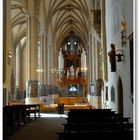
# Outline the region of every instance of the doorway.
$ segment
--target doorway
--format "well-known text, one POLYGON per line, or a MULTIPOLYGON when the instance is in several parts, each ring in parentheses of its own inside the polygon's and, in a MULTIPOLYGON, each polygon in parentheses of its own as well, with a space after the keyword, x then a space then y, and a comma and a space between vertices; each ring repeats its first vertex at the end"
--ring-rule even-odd
POLYGON ((118 113, 122 115, 123 117, 123 87, 121 78, 119 76, 118 83, 118 113))

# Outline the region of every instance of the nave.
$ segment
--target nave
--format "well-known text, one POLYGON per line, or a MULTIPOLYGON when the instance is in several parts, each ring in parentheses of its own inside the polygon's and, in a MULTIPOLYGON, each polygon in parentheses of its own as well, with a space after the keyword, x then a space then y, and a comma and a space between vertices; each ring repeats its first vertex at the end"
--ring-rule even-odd
MULTIPOLYGON (((135 124, 135 114, 134 110, 135 102, 134 70, 135 44, 135 32, 133 26, 134 12, 133 14, 134 4, 134 0, 3 0, 3 85, 3 91, 2 95, 3 99, 3 116, 4 138, 9 134, 9 130, 13 134, 11 138, 26 128, 31 128, 30 125, 35 124, 43 118, 41 117, 36 119, 37 116, 33 116, 36 121, 30 121, 30 113, 52 113, 56 112, 61 114, 74 108, 79 113, 78 109, 97 110, 95 109, 103 110, 108 109, 120 115, 109 116, 111 117, 106 119, 111 122, 107 123, 107 126, 114 127, 118 132, 118 129, 131 124, 135 124), (119 120, 129 120, 126 124, 121 126, 119 120), (35 107, 35 110, 30 109, 35 107), (58 108, 63 109, 58 111, 58 108)), ((69 134, 65 133, 65 127, 69 126, 69 124, 64 125, 64 130, 57 134, 59 139, 66 139, 69 134)), ((99 126, 106 126, 105 122, 99 124, 95 124, 95 129, 101 129, 99 126)), ((35 127, 35 135, 41 132, 36 132, 42 129, 35 127)), ((122 132, 127 139, 130 133, 122 132)), ((77 129, 77 122, 83 114, 81 115, 74 125, 77 129)), ((84 129, 85 124, 79 124, 82 128, 84 129)), ((108 133, 100 133, 100 136, 109 134, 108 133)), ((100 118, 105 115, 101 113, 98 117, 100 118)), ((110 137, 117 134, 113 132, 110 137)), ((69 137, 74 137, 71 133, 69 137)), ((70 128, 74 126, 70 124, 70 128)), ((89 114, 88 119, 91 119, 89 114)), ((75 139, 81 132, 77 136, 74 136, 75 139)), ((52 129, 53 126, 48 129, 52 129)))

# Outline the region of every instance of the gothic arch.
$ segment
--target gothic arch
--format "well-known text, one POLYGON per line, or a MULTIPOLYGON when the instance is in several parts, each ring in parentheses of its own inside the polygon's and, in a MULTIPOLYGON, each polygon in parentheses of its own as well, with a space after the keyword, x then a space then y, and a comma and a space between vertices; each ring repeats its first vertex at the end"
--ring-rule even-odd
POLYGON ((118 113, 122 115, 123 115, 123 86, 122 81, 120 76, 119 75, 118 82, 118 113))

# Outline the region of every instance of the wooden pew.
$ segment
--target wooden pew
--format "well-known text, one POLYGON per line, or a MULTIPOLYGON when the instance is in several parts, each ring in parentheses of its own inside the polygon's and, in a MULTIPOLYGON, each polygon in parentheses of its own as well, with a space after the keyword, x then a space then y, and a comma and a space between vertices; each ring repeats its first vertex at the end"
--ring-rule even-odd
POLYGON ((68 113, 68 118, 83 117, 88 117, 86 116, 91 117, 103 117, 101 116, 111 117, 115 115, 115 112, 110 110, 111 109, 104 109, 106 110, 102 109, 91 109, 87 110, 81 109, 74 110, 73 108, 73 110, 71 109, 68 113))
POLYGON ((25 125, 27 119, 28 121, 30 118, 31 113, 34 113, 34 120, 36 120, 37 116, 36 117, 36 113, 38 113, 38 117, 40 117, 40 106, 41 105, 37 104, 24 105, 24 104, 19 105, 19 104, 17 105, 13 104, 15 105, 7 106, 3 107, 3 136, 4 138, 8 136, 9 135, 11 135, 14 131, 18 129, 22 126, 25 125))
POLYGON ((64 126, 64 132, 68 132, 79 131, 77 132, 81 131, 79 132, 84 131, 128 131, 129 129, 127 125, 125 125, 118 123, 108 123, 110 122, 106 123, 102 122, 103 123, 90 122, 92 123, 75 123, 63 124, 64 126))
POLYGON ((93 136, 95 140, 106 139, 108 139, 107 135, 109 134, 110 135, 111 133, 112 137, 111 136, 110 140, 114 139, 114 135, 116 135, 115 139, 117 136, 118 138, 116 140, 123 138, 121 136, 122 134, 124 137, 125 138, 129 138, 127 139, 131 140, 133 139, 131 134, 134 134, 129 131, 128 126, 129 123, 128 122, 129 118, 124 118, 117 114, 114 113, 116 112, 109 110, 104 110, 98 109, 100 110, 70 110, 69 114, 68 112, 67 124, 63 124, 64 126, 64 132, 60 133, 58 133, 59 135, 59 139, 65 140, 73 139, 71 140, 78 139, 87 139, 88 136, 90 140, 91 135, 92 136, 93 136), (130 135, 131 137, 128 136, 130 135), (118 137, 119 135, 120 137, 118 137))
POLYGON ((14 131, 15 130, 19 128, 20 126, 25 124, 26 112, 26 107, 23 105, 13 105, 11 106, 7 106, 3 107, 3 133, 4 137, 5 137, 12 134, 14 131))
POLYGON ((104 139, 107 140, 105 139, 110 140, 117 140, 122 139, 133 140, 133 134, 132 132, 124 131, 126 132, 114 131, 115 132, 111 131, 101 131, 103 132, 97 131, 99 132, 77 132, 71 133, 65 132, 57 133, 59 136, 59 140, 88 140, 92 139, 97 140, 102 140, 104 139))

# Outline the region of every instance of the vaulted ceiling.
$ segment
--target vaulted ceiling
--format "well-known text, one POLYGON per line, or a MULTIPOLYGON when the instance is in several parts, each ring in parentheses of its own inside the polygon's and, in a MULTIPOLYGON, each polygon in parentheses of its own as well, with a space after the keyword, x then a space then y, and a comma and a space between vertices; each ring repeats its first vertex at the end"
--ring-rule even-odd
MULTIPOLYGON (((56 40, 62 43, 63 41, 69 34, 72 31, 82 40, 84 44, 87 44, 88 38, 88 34, 90 25, 91 15, 91 11, 94 7, 94 0, 34 0, 36 11, 36 15, 37 13, 40 19, 40 12, 43 8, 44 12, 44 18, 46 26, 46 33, 49 28, 53 29, 52 30, 52 31, 56 38, 56 40)), ((20 46, 25 46, 27 22, 26 19, 26 14, 28 11, 28 4, 27 0, 11 0, 11 7, 12 13, 11 11, 12 29, 14 46, 17 47, 20 42, 20 46)))
POLYGON ((90 5, 92 5, 89 0, 51 0, 46 0, 48 1, 44 1, 46 14, 47 16, 47 21, 52 23, 53 32, 57 34, 56 35, 57 39, 63 41, 63 40, 67 35, 68 37, 69 32, 73 31, 74 33, 78 35, 81 40, 87 41, 88 34, 89 28, 90 12, 91 8, 90 5))

